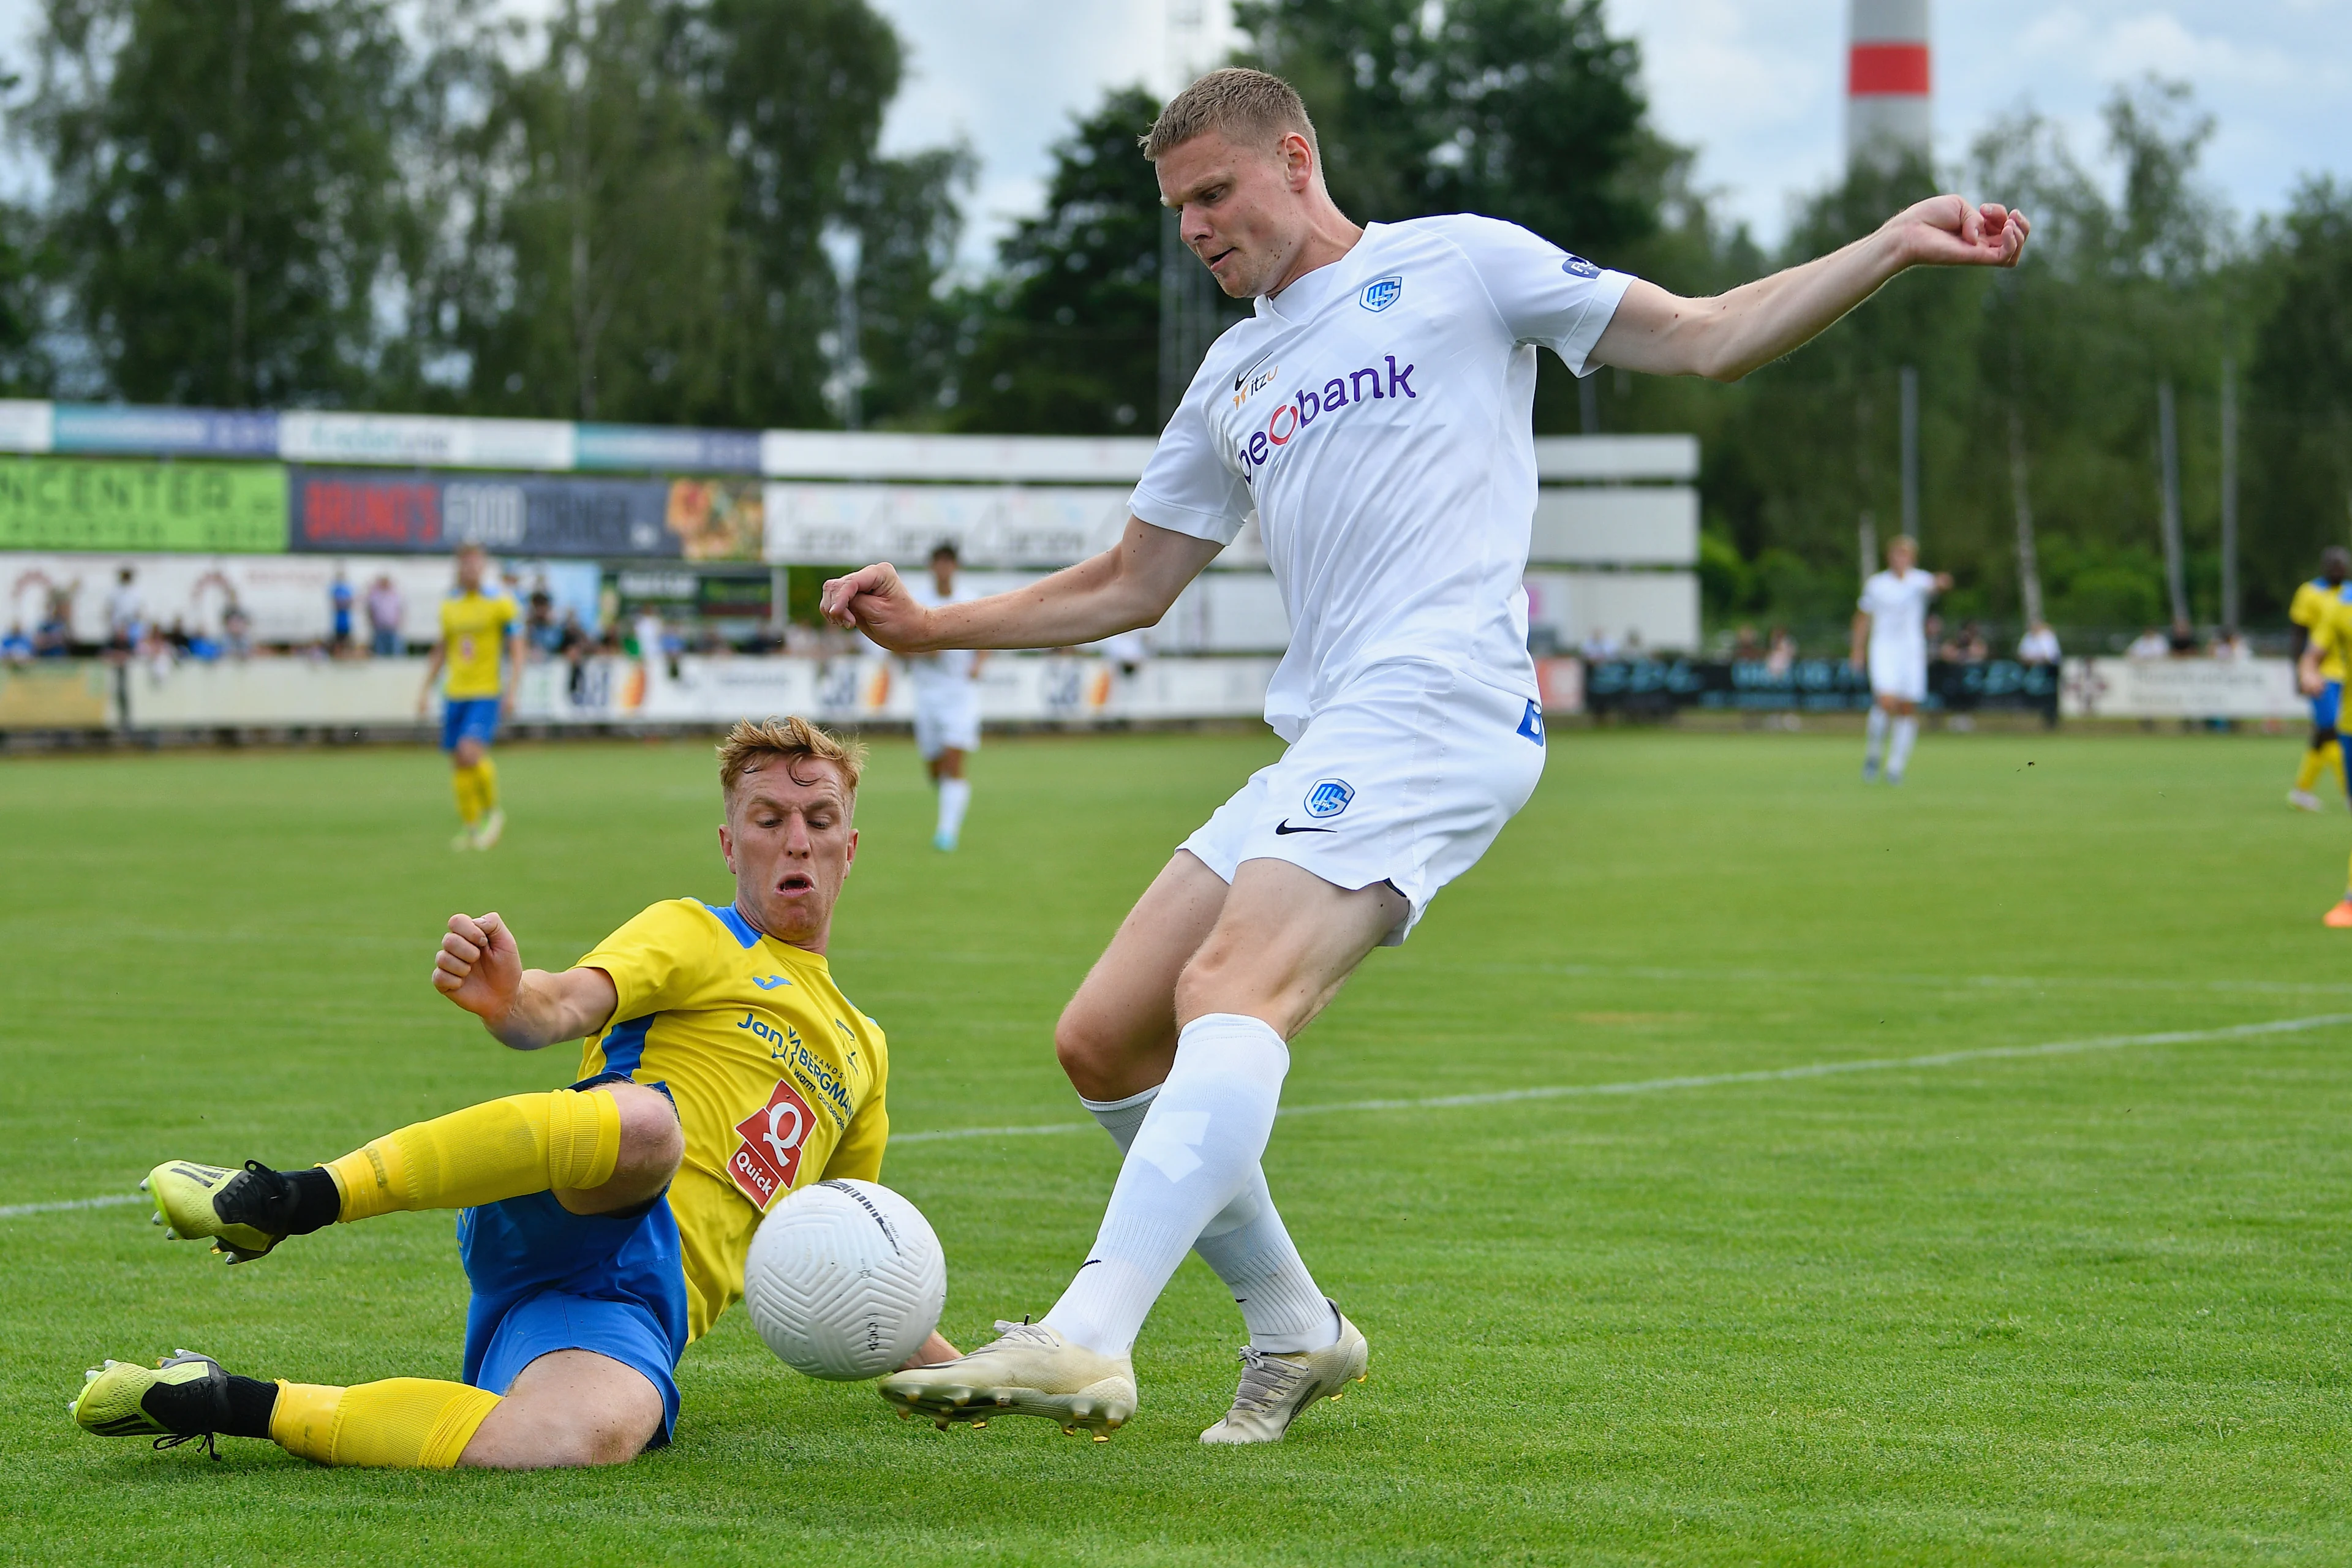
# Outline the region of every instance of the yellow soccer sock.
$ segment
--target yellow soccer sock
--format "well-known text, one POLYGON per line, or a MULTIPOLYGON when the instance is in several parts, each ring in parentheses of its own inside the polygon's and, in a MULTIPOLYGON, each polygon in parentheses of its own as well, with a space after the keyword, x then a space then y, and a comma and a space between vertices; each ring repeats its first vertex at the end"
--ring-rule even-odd
POLYGON ((469 827, 476 824, 483 814, 476 769, 457 766, 452 773, 452 784, 457 810, 462 822, 469 827))
POLYGON ((533 1193, 595 1188, 613 1177, 620 1144, 620 1112, 611 1092, 566 1089, 491 1100, 395 1131, 326 1165, 341 1195, 340 1221, 348 1222, 396 1211, 472 1206, 533 1193))
POLYGON ((478 798, 482 814, 486 816, 499 807, 498 776, 494 761, 486 753, 475 767, 478 798))
POLYGON ((418 1378, 397 1378, 347 1387, 278 1382, 279 1394, 270 1418, 270 1438, 288 1451, 323 1466, 445 1468, 453 1468, 482 1422, 500 1402, 499 1396, 468 1385, 418 1378))
POLYGON ((2336 787, 2340 792, 2346 784, 2343 765, 2343 755, 2339 740, 2331 740, 2321 751, 2323 766, 2335 779, 2336 787))

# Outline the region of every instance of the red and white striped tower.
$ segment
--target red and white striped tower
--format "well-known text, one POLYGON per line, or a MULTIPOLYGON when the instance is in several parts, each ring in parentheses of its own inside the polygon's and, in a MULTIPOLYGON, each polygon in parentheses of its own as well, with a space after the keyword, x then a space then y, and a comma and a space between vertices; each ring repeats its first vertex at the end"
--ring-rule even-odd
POLYGON ((1931 150, 1931 83, 1927 0, 1852 0, 1848 83, 1847 144, 1849 168, 1866 162, 1889 165, 1910 156, 1927 158, 1931 150))

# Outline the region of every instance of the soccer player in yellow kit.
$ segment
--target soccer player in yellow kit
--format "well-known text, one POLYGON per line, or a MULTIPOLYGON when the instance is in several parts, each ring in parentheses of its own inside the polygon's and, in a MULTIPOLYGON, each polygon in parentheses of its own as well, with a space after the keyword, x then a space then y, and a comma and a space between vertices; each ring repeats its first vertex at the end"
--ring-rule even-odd
MULTIPOLYGON (((2340 651, 2324 650, 2316 663, 2316 690, 2306 681, 2305 693, 2311 703, 2313 730, 2287 801, 2301 810, 2319 811, 2322 802, 2312 791, 2324 768, 2333 768, 2341 782, 2347 782, 2338 734, 2343 684, 2347 664, 2340 651)), ((2298 659, 2317 641, 2320 626, 2344 601, 2346 579, 2352 574, 2352 551, 2333 545, 2323 552, 2321 576, 2299 585, 2292 599, 2289 615, 2299 637, 2298 659)))
POLYGON ((496 845, 506 821, 499 799, 496 766, 489 754, 502 715, 510 709, 515 680, 517 606, 509 595, 484 588, 485 553, 479 545, 462 546, 456 556, 457 583, 439 605, 440 637, 431 654, 417 710, 425 713, 436 678, 446 672, 441 745, 452 759, 454 793, 463 826, 452 847, 487 849, 496 845))
MULTIPOLYGON (((2298 681, 2304 695, 2314 699, 2315 710, 2323 700, 2328 700, 2328 726, 2341 743, 2340 678, 2331 678, 2326 671, 2352 668, 2352 605, 2339 595, 2328 595, 2319 598, 2317 617, 2308 625, 2308 641, 2297 658, 2298 681)), ((2352 929, 2352 873, 2348 873, 2346 896, 2325 914, 2323 924, 2335 929, 2352 929)))
MULTIPOLYGON (((510 1047, 526 1050, 586 1036, 579 1082, 564 1089, 508 1097, 396 1131, 325 1165, 290 1172, 166 1162, 145 1183, 174 1237, 210 1237, 233 1264, 263 1256, 286 1237, 400 1209, 459 1208, 458 1246, 472 1289, 461 1383, 403 1377, 342 1388, 233 1376, 210 1357, 184 1351, 153 1367, 109 1362, 73 1403, 77 1423, 100 1436, 155 1436, 158 1447, 215 1435, 262 1438, 328 1466, 531 1468, 617 1463, 670 1437, 678 1408, 677 1359, 741 1293, 745 1252, 762 1215, 782 1194, 829 1178, 877 1179, 887 1132, 886 1037, 835 985, 824 957, 835 902, 857 847, 852 816, 862 757, 795 718, 737 725, 719 751, 726 819, 719 836, 737 891, 723 907, 684 899, 653 904, 562 974, 521 968, 515 937, 497 914, 453 917, 436 960, 435 985, 510 1047)), ((935 1333, 915 1360, 939 1362, 957 1352, 935 1333)))

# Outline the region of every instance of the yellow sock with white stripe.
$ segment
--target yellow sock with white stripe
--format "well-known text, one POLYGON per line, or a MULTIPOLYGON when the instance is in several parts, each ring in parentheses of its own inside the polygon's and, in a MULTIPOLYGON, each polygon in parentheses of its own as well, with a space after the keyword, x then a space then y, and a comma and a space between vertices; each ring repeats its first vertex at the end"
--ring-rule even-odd
POLYGON ((346 1387, 278 1382, 279 1394, 270 1417, 269 1438, 292 1454, 322 1465, 344 1467, 452 1468, 482 1423, 500 1401, 499 1396, 468 1385, 426 1379, 397 1378, 346 1387))
POLYGON ((565 1089, 506 1097, 400 1129, 327 1164, 341 1195, 340 1220, 349 1222, 389 1212, 472 1206, 533 1193, 595 1188, 611 1179, 617 1162, 621 1129, 618 1105, 609 1091, 565 1089))

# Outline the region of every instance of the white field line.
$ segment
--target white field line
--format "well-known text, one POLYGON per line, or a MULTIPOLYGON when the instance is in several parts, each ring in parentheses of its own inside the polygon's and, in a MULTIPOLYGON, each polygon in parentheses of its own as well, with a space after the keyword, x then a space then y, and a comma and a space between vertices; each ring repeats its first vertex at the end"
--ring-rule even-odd
POLYGON ((132 1193, 58 1201, 0 1205, 0 1219, 68 1211, 124 1205, 148 1202, 147 1194, 132 1193))
MULTIPOLYGON (((2144 1047, 2192 1044, 2295 1033, 2352 1024, 2352 1012, 2284 1019, 2205 1029, 2103 1037, 2023 1046, 1981 1047, 1906 1057, 1810 1063, 1786 1068, 1588 1084, 1555 1085, 1450 1096, 1368 1100, 1283 1107, 1276 1114, 1285 1117, 1412 1110, 1440 1110, 1574 1098, 1594 1098, 1814 1079, 1868 1072, 1938 1068, 1971 1062, 2043 1058, 2144 1047)), ((897 1133, 890 1139, 893 1145, 1004 1137, 1058 1135, 1096 1131, 1094 1121, 966 1128, 897 1133)), ((128 1194, 54 1202, 0 1205, 0 1219, 144 1202, 144 1194, 128 1194)))
MULTIPOLYGON (((2189 1044, 2300 1032, 2352 1023, 2352 1014, 2333 1014, 2205 1029, 2105 1037, 2032 1045, 1973 1048, 1908 1057, 1810 1063, 1788 1068, 1588 1084, 1556 1085, 1451 1096, 1370 1100, 1281 1107, 1276 1115, 1286 1117, 1355 1112, 1462 1108, 1570 1098, 1594 1098, 1811 1079, 1865 1072, 1937 1068, 1969 1062, 2049 1057, 2142 1047, 2189 1044)), ((1002 1136, 1041 1135, 1095 1131, 1095 1122, 1074 1122, 947 1130, 893 1134, 892 1144, 954 1141, 1002 1136)))

